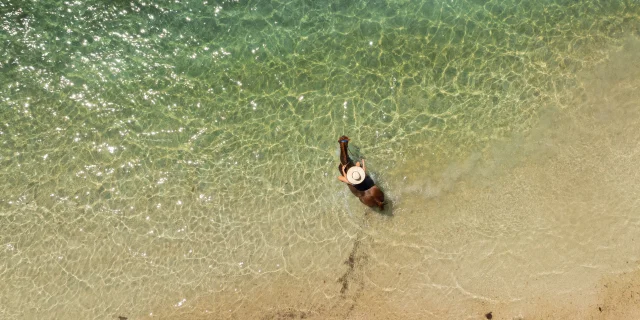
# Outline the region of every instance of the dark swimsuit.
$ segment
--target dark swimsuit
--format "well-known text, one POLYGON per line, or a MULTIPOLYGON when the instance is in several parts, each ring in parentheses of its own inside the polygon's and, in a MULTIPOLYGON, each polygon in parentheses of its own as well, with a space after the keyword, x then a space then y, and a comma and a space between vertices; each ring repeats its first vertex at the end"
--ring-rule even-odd
POLYGON ((365 191, 369 189, 374 186, 375 186, 375 184, 371 177, 368 175, 366 175, 364 180, 361 183, 357 184, 353 184, 353 185, 357 190, 361 191, 365 191))

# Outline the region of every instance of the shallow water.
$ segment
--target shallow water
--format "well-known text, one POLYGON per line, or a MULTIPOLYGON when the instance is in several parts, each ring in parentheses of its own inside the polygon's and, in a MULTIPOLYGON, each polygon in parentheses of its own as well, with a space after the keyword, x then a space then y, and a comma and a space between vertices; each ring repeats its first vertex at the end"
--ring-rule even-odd
POLYGON ((637 296, 640 249, 635 241, 640 227, 640 130, 640 31, 640 4, 635 1, 343 1, 339 2, 195 1, 152 2, 62 1, 33 2, 0 0, 2 17, 0 79, 0 318, 49 319, 169 318, 174 319, 362 319, 483 318, 489 311, 498 319, 586 318, 633 319, 640 317, 637 296), (364 208, 337 179, 338 136, 347 134, 389 199, 388 209, 380 214, 364 208))

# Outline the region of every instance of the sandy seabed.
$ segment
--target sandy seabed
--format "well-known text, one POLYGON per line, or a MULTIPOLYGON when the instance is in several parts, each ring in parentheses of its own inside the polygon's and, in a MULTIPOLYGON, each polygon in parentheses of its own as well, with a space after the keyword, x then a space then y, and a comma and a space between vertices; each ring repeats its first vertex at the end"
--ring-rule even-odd
POLYGON ((280 273, 258 275, 251 281, 243 282, 232 292, 220 292, 191 301, 189 308, 169 312, 166 316, 176 319, 533 319, 640 319, 640 247, 636 244, 640 226, 640 169, 640 79, 640 40, 629 37, 622 48, 613 49, 608 61, 581 75, 581 82, 568 106, 549 111, 541 117, 538 127, 527 134, 483 150, 464 162, 452 165, 439 175, 426 180, 411 179, 403 180, 403 194, 390 193, 394 202, 393 217, 363 209, 354 218, 361 227, 347 245, 335 269, 302 277, 280 273))

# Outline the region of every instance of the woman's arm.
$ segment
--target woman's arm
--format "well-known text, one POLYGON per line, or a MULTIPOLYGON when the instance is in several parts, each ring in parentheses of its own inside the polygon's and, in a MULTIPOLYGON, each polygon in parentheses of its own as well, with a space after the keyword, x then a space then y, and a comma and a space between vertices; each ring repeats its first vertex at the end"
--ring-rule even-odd
POLYGON ((338 179, 343 182, 349 184, 350 184, 347 179, 345 169, 346 165, 342 165, 341 168, 342 176, 339 176, 338 179))
POLYGON ((362 161, 362 166, 359 161, 358 163, 357 161, 356 166, 361 167, 362 167, 365 172, 366 172, 365 160, 363 158, 362 161))

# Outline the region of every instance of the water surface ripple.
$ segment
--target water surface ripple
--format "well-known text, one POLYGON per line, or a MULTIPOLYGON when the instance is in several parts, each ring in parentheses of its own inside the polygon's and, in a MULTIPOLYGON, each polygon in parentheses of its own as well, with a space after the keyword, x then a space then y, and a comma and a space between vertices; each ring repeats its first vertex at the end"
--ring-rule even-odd
POLYGON ((623 304, 620 291, 596 291, 610 274, 637 271, 640 254, 632 234, 639 232, 638 173, 638 68, 640 5, 637 1, 416 0, 362 1, 200 1, 0 0, 0 284, 0 318, 5 319, 167 319, 272 319, 477 318, 492 310, 497 317, 545 317, 536 306, 567 311, 563 318, 581 317, 607 303, 610 318, 632 318, 636 309, 623 304), (373 213, 359 204, 337 179, 337 137, 348 135, 392 203, 385 214, 373 213))

